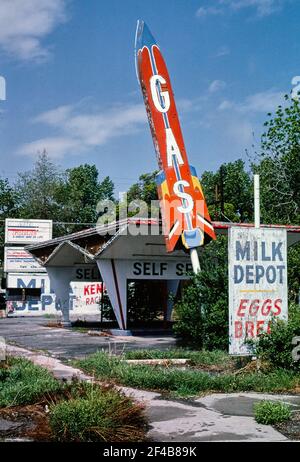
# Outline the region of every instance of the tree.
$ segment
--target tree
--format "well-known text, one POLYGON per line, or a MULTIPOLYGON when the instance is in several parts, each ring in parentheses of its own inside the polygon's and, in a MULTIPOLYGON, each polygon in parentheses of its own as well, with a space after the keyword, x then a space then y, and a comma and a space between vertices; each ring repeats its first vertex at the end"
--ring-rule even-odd
POLYGON ((269 119, 265 123, 266 131, 262 136, 261 149, 252 165, 253 172, 260 174, 261 194, 261 209, 262 219, 267 223, 299 223, 300 217, 300 108, 298 100, 292 99, 285 95, 286 107, 279 106, 274 115, 268 114, 269 119))
POLYGON ((8 179, 4 179, 0 178, 0 257, 1 263, 3 260, 4 232, 5 218, 13 217, 16 212, 16 198, 14 190, 9 184, 8 179))
POLYGON ((61 206, 59 214, 60 221, 70 223, 75 223, 67 225, 67 232, 74 232, 92 225, 97 222, 97 205, 99 201, 106 199, 112 200, 113 196, 114 186, 109 177, 105 177, 101 183, 98 178, 99 174, 95 165, 84 164, 67 170, 63 182, 60 187, 58 193, 59 202, 61 206))
POLYGON ((158 171, 153 171, 155 172, 140 174, 139 181, 130 187, 127 193, 127 203, 119 202, 117 214, 122 217, 125 213, 129 216, 133 216, 146 217, 150 215, 154 215, 153 218, 159 218, 160 212, 158 202, 158 196, 156 178, 158 171))
POLYGON ((62 173, 54 163, 50 161, 46 151, 43 151, 38 157, 36 162, 32 170, 17 174, 19 177, 15 188, 18 201, 18 217, 32 219, 55 219, 58 215, 60 204, 59 206, 57 194, 62 182, 62 173))
POLYGON ((151 201, 158 200, 157 185, 155 179, 158 172, 159 171, 155 171, 151 173, 145 173, 140 176, 138 182, 132 185, 129 189, 127 193, 127 199, 128 203, 137 199, 146 202, 150 207, 151 201))
MULTIPOLYGON (((300 218, 300 109, 299 100, 291 98, 286 94, 285 99, 285 107, 279 106, 274 114, 268 113, 268 119, 264 125, 266 129, 262 136, 260 151, 253 160, 252 167, 253 172, 260 175, 261 214, 263 223, 299 224, 300 218)), ((289 303, 298 301, 300 282, 299 273, 300 245, 298 244, 288 249, 288 270, 289 292, 289 303)))
POLYGON ((9 183, 8 179, 4 179, 0 178, 0 219, 2 220, 10 216, 15 213, 16 207, 16 196, 14 190, 14 189, 9 183))
POLYGON ((200 258, 201 262, 201 272, 192 276, 191 282, 184 287, 181 299, 175 306, 175 314, 177 318, 177 322, 174 326, 174 331, 184 342, 193 344, 200 348, 212 349, 216 348, 221 349, 226 349, 228 344, 228 271, 227 248, 227 238, 224 236, 220 236, 217 241, 213 241, 204 248, 200 258))
POLYGON ((93 225, 97 220, 97 203, 104 198, 113 199, 114 186, 109 177, 105 177, 103 181, 99 183, 98 176, 98 171, 95 165, 91 165, 85 164, 69 169, 64 172, 57 167, 49 158, 45 150, 43 153, 39 155, 33 169, 24 173, 19 173, 19 180, 16 186, 16 192, 18 199, 18 211, 17 213, 20 218, 47 219, 51 219, 62 224, 56 224, 54 228, 54 236, 77 231, 93 225))
POLYGON ((252 180, 250 174, 245 171, 245 166, 243 161, 240 159, 233 162, 222 164, 217 172, 205 171, 201 178, 201 182, 211 216, 212 220, 228 220, 236 222, 246 222, 252 220, 253 214, 253 193, 252 180))

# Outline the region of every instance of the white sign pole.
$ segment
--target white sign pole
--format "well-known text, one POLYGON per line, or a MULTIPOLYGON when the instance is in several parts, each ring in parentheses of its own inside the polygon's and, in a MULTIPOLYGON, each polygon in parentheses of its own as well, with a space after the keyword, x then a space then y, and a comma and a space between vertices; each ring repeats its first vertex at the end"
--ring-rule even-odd
POLYGON ((201 270, 198 253, 196 248, 192 248, 191 250, 190 248, 190 256, 193 269, 194 273, 196 274, 200 272, 201 270))
POLYGON ((260 226, 260 179, 258 174, 255 174, 254 177, 254 212, 255 224, 255 228, 259 228, 260 226))

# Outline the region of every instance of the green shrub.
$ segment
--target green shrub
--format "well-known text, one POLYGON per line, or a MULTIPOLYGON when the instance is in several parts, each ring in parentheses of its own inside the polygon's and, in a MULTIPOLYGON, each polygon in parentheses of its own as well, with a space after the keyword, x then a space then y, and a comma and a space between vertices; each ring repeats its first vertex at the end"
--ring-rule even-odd
POLYGON ((258 423, 267 425, 271 425, 279 423, 290 419, 291 413, 290 406, 284 403, 280 402, 276 402, 268 401, 264 400, 254 405, 255 419, 258 423))
POLYGON ((45 369, 35 365, 28 360, 21 358, 10 358, 1 364, 0 373, 0 407, 34 403, 35 402, 49 392, 55 392, 60 390, 63 386, 45 369))
POLYGON ((210 350, 215 349, 227 350, 228 346, 228 275, 227 252, 227 238, 220 236, 218 240, 212 242, 206 246, 201 255, 201 272, 191 278, 191 281, 183 288, 181 300, 176 303, 174 312, 176 319, 174 326, 174 331, 177 336, 181 338, 184 343, 189 343, 195 345, 198 349, 203 348, 210 350))
POLYGON ((282 368, 291 370, 300 371, 300 360, 295 361, 292 356, 292 349, 293 351, 292 339, 297 336, 300 336, 300 311, 298 305, 296 310, 292 305, 289 311, 290 320, 287 322, 280 320, 272 322, 270 334, 264 333, 260 335, 256 345, 256 352, 259 357, 267 361, 276 368, 282 368))
POLYGON ((67 401, 63 401, 50 407, 50 426, 55 438, 60 441, 108 441, 112 442, 117 441, 139 441, 143 439, 145 423, 141 406, 133 403, 130 399, 115 390, 100 388, 99 386, 86 383, 80 385, 80 389, 73 391, 73 396, 67 401), (83 385, 85 393, 81 393, 83 385))

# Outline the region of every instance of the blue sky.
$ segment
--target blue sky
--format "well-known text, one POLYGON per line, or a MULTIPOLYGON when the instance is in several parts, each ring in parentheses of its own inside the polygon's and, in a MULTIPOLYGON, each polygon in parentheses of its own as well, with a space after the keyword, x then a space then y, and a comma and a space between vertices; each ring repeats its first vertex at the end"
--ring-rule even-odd
POLYGON ((39 151, 46 149, 51 157, 63 168, 75 166, 81 163, 95 163, 99 169, 101 178, 109 174, 115 183, 117 191, 125 191, 142 173, 156 169, 156 160, 141 94, 136 78, 134 60, 134 37, 137 18, 144 19, 160 45, 170 73, 189 159, 200 175, 204 170, 216 170, 220 164, 245 156, 245 149, 258 141, 267 112, 273 111, 282 100, 282 95, 291 91, 293 77, 300 75, 300 42, 299 38, 300 0, 154 0, 147 2, 139 0, 0 0, 0 75, 6 78, 7 100, 0 102, 0 173, 14 182, 17 172, 31 167, 39 151))

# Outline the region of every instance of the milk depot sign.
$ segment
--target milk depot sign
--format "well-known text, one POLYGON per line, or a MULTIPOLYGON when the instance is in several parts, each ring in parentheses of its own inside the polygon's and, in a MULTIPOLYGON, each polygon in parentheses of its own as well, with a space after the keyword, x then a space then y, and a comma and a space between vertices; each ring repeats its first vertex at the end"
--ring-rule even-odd
POLYGON ((287 289, 287 247, 286 230, 273 228, 250 228, 232 227, 229 232, 229 338, 229 353, 235 355, 247 355, 252 353, 253 349, 247 341, 256 339, 260 333, 270 332, 270 324, 272 320, 281 319, 286 320, 288 316, 287 289))

